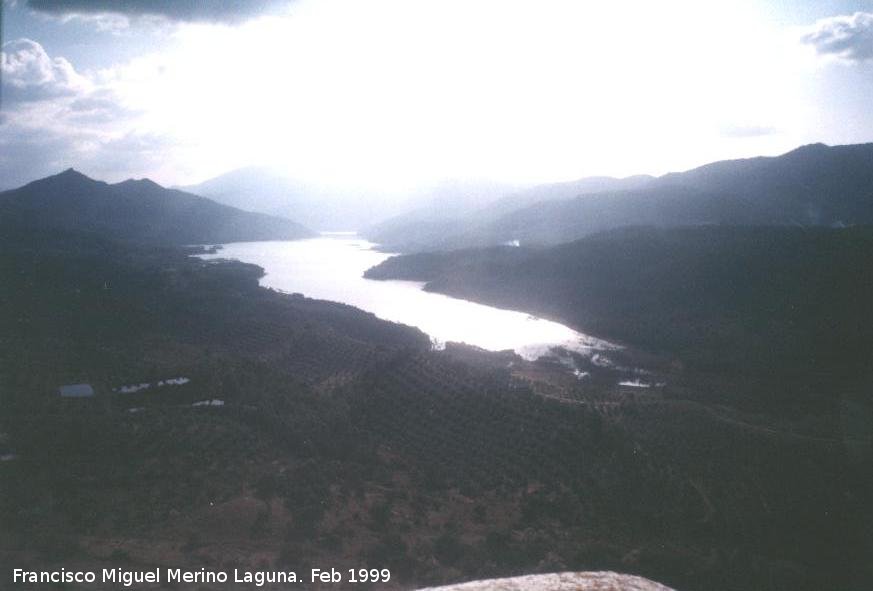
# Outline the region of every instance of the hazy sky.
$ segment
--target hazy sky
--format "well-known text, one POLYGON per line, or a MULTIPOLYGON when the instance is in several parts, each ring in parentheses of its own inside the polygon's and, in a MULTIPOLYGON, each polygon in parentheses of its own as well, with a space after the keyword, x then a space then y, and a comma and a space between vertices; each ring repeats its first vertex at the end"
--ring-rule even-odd
POLYGON ((664 173, 723 158, 780 153, 807 142, 851 143, 873 141, 873 0, 734 1, 721 3, 679 0, 609 2, 480 0, 254 0, 231 2, 216 0, 4 0, 0 150, 0 187, 9 187, 71 166, 108 181, 147 176, 165 184, 189 184, 246 164, 270 165, 303 179, 390 188, 454 177, 539 182, 605 174, 664 173))

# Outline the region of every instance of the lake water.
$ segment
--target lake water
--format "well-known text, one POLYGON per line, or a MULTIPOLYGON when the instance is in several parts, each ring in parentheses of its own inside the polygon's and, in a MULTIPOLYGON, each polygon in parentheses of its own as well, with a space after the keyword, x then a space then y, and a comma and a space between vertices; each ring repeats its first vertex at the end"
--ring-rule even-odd
POLYGON ((558 323, 533 317, 525 313, 496 308, 421 290, 423 283, 407 281, 381 281, 362 278, 364 271, 392 255, 374 250, 375 245, 354 235, 336 234, 307 240, 239 243, 226 244, 216 255, 204 255, 205 259, 228 258, 258 265, 265 269, 266 274, 261 280, 262 286, 290 293, 298 292, 308 297, 345 303, 373 313, 381 318, 417 327, 430 336, 438 346, 448 341, 463 342, 490 350, 512 349, 527 359, 534 359, 548 352, 551 347, 558 346, 584 353, 616 348, 611 344, 578 332, 558 323))

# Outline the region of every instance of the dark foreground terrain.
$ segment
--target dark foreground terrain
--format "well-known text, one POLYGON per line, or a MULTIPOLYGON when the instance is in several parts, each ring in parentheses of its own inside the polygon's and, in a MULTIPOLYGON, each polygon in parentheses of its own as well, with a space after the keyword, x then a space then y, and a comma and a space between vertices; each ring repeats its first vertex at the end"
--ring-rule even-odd
POLYGON ((5 579, 13 568, 179 567, 225 569, 391 568, 393 585, 401 588, 534 572, 611 569, 643 575, 681 590, 870 589, 871 581, 870 445, 847 426, 865 406, 851 394, 784 415, 731 402, 744 396, 741 376, 691 371, 656 356, 653 365, 664 387, 630 390, 606 381, 578 380, 549 359, 536 363, 458 346, 432 352, 426 335, 342 305, 279 294, 257 287, 261 269, 240 263, 200 261, 179 248, 126 246, 89 235, 3 227, 0 239, 0 456, 0 560, 5 579), (86 382, 95 388, 92 398, 61 399, 57 386, 86 382), (179 377, 190 382, 125 394, 113 388, 179 377), (223 405, 191 405, 219 399, 223 405))

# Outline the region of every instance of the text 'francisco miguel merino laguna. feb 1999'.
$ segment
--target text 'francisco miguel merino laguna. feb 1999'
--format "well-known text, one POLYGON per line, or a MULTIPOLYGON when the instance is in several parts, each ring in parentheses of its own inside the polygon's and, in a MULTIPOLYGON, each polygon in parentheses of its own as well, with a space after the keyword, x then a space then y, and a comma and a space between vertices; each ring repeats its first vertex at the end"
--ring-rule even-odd
POLYGON ((63 569, 52 571, 29 571, 15 568, 13 572, 13 583, 21 584, 38 583, 116 583, 127 587, 143 583, 248 583, 258 587, 266 584, 308 582, 331 583, 359 583, 388 582, 391 576, 389 569, 350 569, 343 571, 333 568, 326 569, 314 568, 300 578, 295 571, 251 571, 235 569, 231 572, 202 569, 190 570, 168 568, 139 571, 133 571, 121 569, 103 569, 99 571, 75 571, 63 569))

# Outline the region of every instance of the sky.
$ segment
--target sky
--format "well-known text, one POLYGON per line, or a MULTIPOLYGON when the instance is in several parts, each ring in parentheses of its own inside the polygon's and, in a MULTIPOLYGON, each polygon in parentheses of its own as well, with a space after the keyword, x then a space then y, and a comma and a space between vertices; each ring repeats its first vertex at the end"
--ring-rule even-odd
POLYGON ((266 166, 307 182, 391 191, 449 179, 484 179, 517 184, 552 182, 597 175, 663 174, 720 159, 779 154, 806 143, 846 144, 873 140, 873 0, 735 0, 727 4, 686 0, 589 2, 548 0, 71 0, 2 0, 2 85, 0 95, 0 188, 10 188, 69 167, 106 181, 148 177, 168 186, 195 183, 244 166, 266 166))

